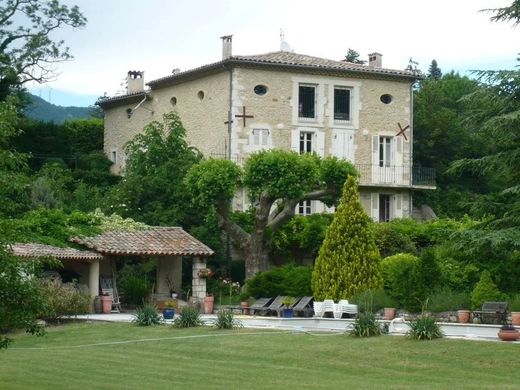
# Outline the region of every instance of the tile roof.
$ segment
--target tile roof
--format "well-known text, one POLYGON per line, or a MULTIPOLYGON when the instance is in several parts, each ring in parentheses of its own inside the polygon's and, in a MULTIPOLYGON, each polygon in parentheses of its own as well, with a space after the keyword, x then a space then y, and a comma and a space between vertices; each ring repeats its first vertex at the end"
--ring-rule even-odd
POLYGON ((127 255, 142 256, 159 255, 196 256, 209 256, 214 253, 211 249, 187 233, 181 227, 153 227, 145 230, 133 231, 114 231, 106 232, 96 236, 90 237, 72 238, 71 241, 87 247, 88 248, 107 255, 127 255))
POLYGON ((292 68, 310 71, 321 71, 364 74, 385 77, 395 77, 415 80, 423 77, 419 71, 409 70, 399 70, 375 67, 328 59, 284 51, 278 51, 257 55, 243 56, 237 55, 224 60, 199 67, 153 80, 147 83, 151 88, 164 84, 168 84, 177 80, 193 77, 198 74, 213 71, 219 71, 228 65, 248 65, 292 68))
POLYGON ((101 106, 101 107, 109 105, 113 103, 115 104, 123 102, 129 102, 138 101, 145 97, 149 96, 148 95, 147 91, 141 91, 128 94, 117 95, 110 97, 103 97, 98 99, 94 104, 101 106))
POLYGON ((26 258, 53 257, 62 260, 85 260, 89 261, 102 259, 104 255, 88 250, 80 250, 73 248, 64 248, 41 244, 33 243, 15 243, 10 246, 11 250, 15 256, 26 258))

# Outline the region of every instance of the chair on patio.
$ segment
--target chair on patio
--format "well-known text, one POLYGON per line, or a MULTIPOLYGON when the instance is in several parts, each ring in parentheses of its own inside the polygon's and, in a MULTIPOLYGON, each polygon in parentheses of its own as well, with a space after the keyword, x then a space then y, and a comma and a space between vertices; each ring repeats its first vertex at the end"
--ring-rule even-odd
POLYGON ((342 318, 344 314, 348 316, 352 315, 356 317, 358 312, 358 308, 357 305, 353 304, 349 304, 348 300, 340 300, 334 307, 334 318, 338 319, 342 318))
POLYGON ((114 280, 111 278, 100 277, 100 287, 102 295, 108 295, 112 297, 112 311, 121 312, 121 304, 119 299, 119 295, 117 289, 114 285, 114 280))
POLYGON ((323 314, 322 317, 325 317, 326 313, 330 313, 332 317, 334 317, 335 305, 334 301, 331 299, 325 299, 323 302, 322 310, 323 314))
POLYGON ((268 305, 272 302, 273 298, 258 298, 260 299, 256 300, 254 304, 253 304, 249 307, 250 313, 251 315, 255 315, 257 310, 258 311, 263 310, 268 307, 268 305))
POLYGON ((293 306, 293 311, 296 313, 301 313, 302 318, 303 317, 312 317, 313 313, 313 297, 311 296, 305 296, 298 301, 298 303, 293 306))
POLYGON ((314 301, 313 304, 314 317, 323 317, 323 302, 314 301))

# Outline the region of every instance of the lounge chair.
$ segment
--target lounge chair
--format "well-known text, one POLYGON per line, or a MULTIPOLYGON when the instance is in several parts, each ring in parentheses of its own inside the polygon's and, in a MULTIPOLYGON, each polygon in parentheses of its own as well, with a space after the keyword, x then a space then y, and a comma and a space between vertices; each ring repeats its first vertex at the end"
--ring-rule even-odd
POLYGON ((293 306, 293 310, 296 314, 301 313, 302 318, 303 317, 312 317, 313 313, 313 297, 311 296, 306 296, 302 298, 293 306))
POLYGON ((264 310, 272 302, 273 298, 259 298, 254 304, 249 307, 250 313, 252 315, 256 314, 256 311, 264 310))
POLYGON ((277 296, 272 302, 269 306, 256 310, 259 311, 261 315, 268 315, 272 313, 272 312, 277 313, 282 309, 283 305, 283 301, 285 300, 286 296, 277 296))

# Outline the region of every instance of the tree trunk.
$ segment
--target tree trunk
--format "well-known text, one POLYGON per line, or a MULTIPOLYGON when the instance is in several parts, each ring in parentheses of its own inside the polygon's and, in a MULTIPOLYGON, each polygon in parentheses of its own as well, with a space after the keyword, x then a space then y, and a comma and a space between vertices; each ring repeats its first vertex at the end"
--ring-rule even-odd
POLYGON ((263 239, 264 235, 264 231, 259 232, 253 232, 251 236, 250 243, 247 251, 246 260, 246 280, 249 279, 259 272, 266 271, 268 268, 268 249, 267 249, 263 239))

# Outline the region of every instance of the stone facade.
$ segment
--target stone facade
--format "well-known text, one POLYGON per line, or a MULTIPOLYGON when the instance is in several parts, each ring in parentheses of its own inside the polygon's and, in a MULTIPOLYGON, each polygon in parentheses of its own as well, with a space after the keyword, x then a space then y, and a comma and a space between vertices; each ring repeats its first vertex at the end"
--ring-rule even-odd
MULTIPOLYGON (((188 142, 199 149, 204 155, 232 159, 241 163, 253 152, 267 148, 277 148, 301 152, 301 137, 305 137, 316 153, 324 157, 333 155, 351 160, 361 173, 360 190, 364 207, 375 221, 381 218, 381 202, 389 202, 390 218, 412 216, 412 114, 411 87, 415 77, 395 77, 358 73, 345 73, 304 70, 284 67, 246 66, 241 64, 213 69, 211 72, 195 71, 188 77, 169 77, 167 82, 152 81, 147 100, 139 106, 135 102, 113 104, 101 103, 105 111, 105 153, 115 161, 114 169, 117 173, 124 165, 123 145, 152 120, 160 120, 162 115, 173 110, 179 114, 187 130, 188 142), (300 89, 304 85, 314 89, 315 105, 314 118, 301 118, 300 89), (349 120, 335 120, 335 94, 338 89, 349 91, 349 120), (226 123, 229 110, 233 119, 230 128, 226 123), (383 148, 388 156, 382 164, 383 148), (130 117, 127 112, 137 107, 130 117), (244 113, 252 118, 239 117, 244 113), (398 135, 406 126, 410 127, 398 135)), ((244 193, 239 191, 235 200, 235 208, 246 209, 248 203, 244 193)), ((323 203, 312 201, 312 212, 327 211, 323 203)))

